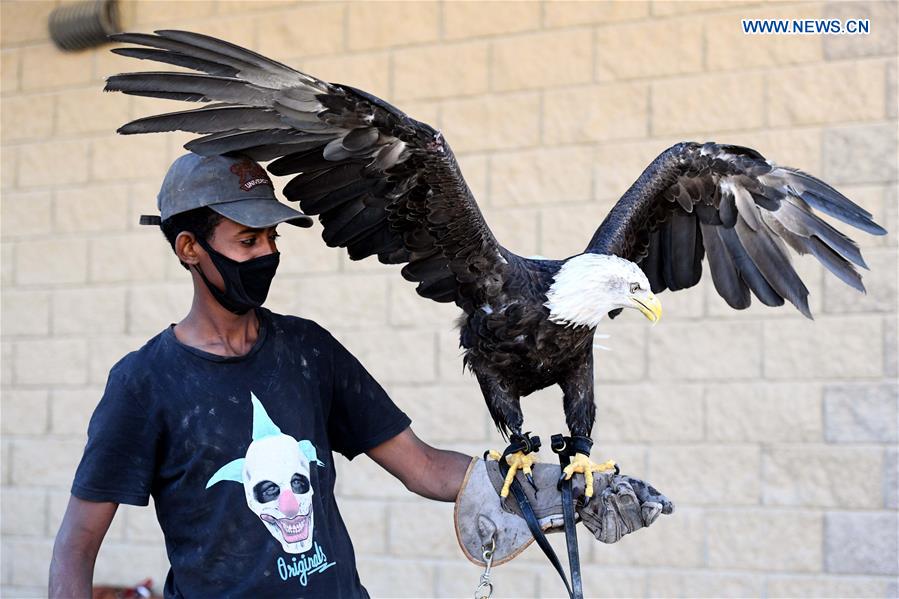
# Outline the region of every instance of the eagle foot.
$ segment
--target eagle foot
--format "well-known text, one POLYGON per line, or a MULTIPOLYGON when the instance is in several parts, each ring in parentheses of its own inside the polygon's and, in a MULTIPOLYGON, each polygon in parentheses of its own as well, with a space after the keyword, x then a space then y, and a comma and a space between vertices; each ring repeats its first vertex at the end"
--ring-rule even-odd
POLYGON ((614 470, 618 473, 619 469, 614 460, 609 460, 602 463, 596 463, 591 461, 588 455, 579 452, 574 455, 571 461, 562 471, 560 482, 563 480, 568 480, 576 473, 580 473, 584 474, 586 486, 585 491, 586 500, 588 503, 593 494, 593 488, 594 484, 593 477, 593 472, 606 472, 614 470))
POLYGON ((504 459, 510 468, 506 474, 500 496, 504 499, 508 496, 511 485, 518 470, 522 471, 536 493, 537 487, 532 474, 532 466, 538 460, 530 454, 539 450, 541 442, 538 436, 531 437, 529 432, 524 433, 513 433, 510 437, 510 445, 501 453, 491 449, 488 453, 488 457, 497 461, 504 459))

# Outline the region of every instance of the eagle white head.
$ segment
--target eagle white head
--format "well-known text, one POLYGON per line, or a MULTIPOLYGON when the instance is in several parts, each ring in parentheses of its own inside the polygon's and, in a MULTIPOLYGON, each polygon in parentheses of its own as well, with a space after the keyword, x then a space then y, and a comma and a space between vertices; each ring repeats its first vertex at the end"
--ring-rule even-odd
POLYGON ((661 304, 651 291, 649 281, 638 265, 625 259, 611 255, 584 253, 568 259, 556 274, 544 304, 550 311, 550 320, 563 325, 583 325, 595 328, 608 312, 621 308, 637 309, 653 323, 660 319, 662 313, 661 304))

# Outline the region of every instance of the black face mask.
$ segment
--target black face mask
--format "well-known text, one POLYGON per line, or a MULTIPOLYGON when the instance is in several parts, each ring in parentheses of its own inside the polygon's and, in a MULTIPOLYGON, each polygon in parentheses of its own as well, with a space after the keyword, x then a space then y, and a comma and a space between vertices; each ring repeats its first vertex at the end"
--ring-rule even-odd
POLYGON ((225 290, 221 291, 211 283, 197 264, 197 271, 216 300, 225 308, 234 314, 242 314, 263 304, 266 298, 273 278, 279 265, 280 253, 276 252, 241 262, 236 261, 216 251, 204 240, 197 238, 198 243, 206 250, 224 281, 225 290))

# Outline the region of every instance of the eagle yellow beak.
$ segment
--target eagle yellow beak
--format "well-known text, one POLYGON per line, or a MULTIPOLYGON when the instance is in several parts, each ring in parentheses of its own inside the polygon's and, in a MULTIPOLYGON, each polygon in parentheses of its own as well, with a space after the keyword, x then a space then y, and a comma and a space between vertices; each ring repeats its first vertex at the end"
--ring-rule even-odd
POLYGON ((629 299, 636 304, 636 308, 649 320, 655 324, 661 319, 662 313, 662 305, 653 293, 649 292, 644 295, 639 296, 633 295, 629 296, 629 299))

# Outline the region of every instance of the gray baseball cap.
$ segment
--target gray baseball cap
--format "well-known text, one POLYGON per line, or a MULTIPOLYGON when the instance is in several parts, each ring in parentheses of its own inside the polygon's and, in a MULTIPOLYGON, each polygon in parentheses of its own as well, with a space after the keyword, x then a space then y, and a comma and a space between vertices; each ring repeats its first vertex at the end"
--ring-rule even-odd
POLYGON ((192 152, 178 158, 170 167, 163 181, 157 200, 160 216, 141 216, 140 224, 156 224, 176 214, 206 206, 225 217, 248 227, 265 228, 284 222, 302 227, 310 227, 313 221, 310 217, 278 201, 270 177, 263 167, 248 157, 240 156, 202 156, 192 152))

